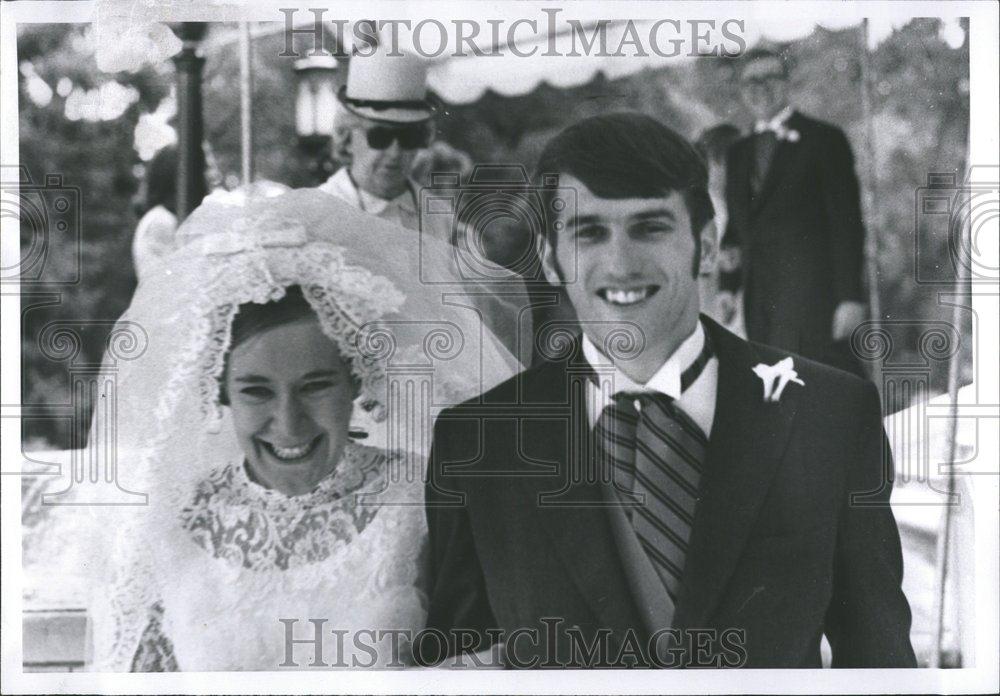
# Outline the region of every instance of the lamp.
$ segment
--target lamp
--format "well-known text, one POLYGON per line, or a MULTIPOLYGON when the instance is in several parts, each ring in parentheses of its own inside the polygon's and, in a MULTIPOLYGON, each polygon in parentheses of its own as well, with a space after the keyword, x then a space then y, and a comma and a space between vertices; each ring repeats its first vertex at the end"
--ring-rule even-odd
POLYGON ((294 66, 296 81, 295 121, 299 147, 311 160, 313 174, 320 183, 333 172, 335 166, 330 154, 330 145, 334 130, 337 107, 337 61, 332 55, 307 57, 295 61, 294 66))

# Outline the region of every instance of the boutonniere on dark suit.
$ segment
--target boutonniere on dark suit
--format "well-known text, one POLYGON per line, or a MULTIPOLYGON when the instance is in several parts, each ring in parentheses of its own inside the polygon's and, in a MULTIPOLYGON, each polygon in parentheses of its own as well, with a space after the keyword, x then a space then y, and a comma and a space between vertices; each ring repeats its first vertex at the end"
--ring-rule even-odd
MULTIPOLYGON (((820 667, 820 636, 826 634, 833 649, 833 666, 913 666, 909 609, 900 588, 902 566, 898 535, 887 498, 892 485, 879 489, 884 437, 875 387, 802 358, 742 340, 704 318, 718 362, 717 406, 703 461, 698 497, 678 585, 664 582, 631 524, 617 524, 587 452, 590 438, 578 345, 565 360, 539 365, 473 402, 443 412, 436 421, 427 497, 431 557, 429 626, 447 633, 457 627, 509 636, 522 629, 539 632, 539 641, 520 640, 520 665, 622 666, 623 647, 637 641, 652 664, 656 649, 649 639, 666 629, 682 641, 678 664, 697 664, 697 652, 682 642, 693 632, 712 630, 719 640, 738 631, 740 664, 751 667, 820 667), (853 506, 851 493, 877 490, 880 505, 853 506), (579 643, 600 647, 593 659, 580 657, 579 643)), ((449 643, 449 653, 459 650, 457 638, 449 643)))
POLYGON ((798 376, 791 356, 770 365, 761 362, 754 366, 753 371, 763 382, 763 398, 765 402, 777 403, 788 384, 792 383, 804 386, 806 385, 798 376))

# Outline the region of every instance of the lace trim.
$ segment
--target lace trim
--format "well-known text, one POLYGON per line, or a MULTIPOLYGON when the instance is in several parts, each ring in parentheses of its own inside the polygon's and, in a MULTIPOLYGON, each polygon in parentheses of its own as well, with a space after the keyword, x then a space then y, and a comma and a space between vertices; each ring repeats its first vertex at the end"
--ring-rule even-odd
POLYGON ((206 323, 205 342, 198 356, 193 359, 199 370, 198 381, 203 410, 210 431, 217 431, 222 417, 217 384, 223 370, 225 353, 229 348, 232 320, 238 305, 249 302, 264 303, 281 298, 290 284, 299 284, 317 314, 324 332, 350 361, 352 372, 361 382, 362 402, 378 421, 384 419, 385 360, 390 354, 380 350, 381 344, 359 338, 362 328, 399 309, 406 297, 387 279, 363 268, 346 264, 341 248, 324 243, 309 243, 299 246, 271 248, 247 247, 245 242, 231 250, 222 245, 207 255, 204 261, 212 265, 210 276, 215 280, 206 287, 202 306, 194 308, 195 316, 206 323))
POLYGON ((291 496, 261 486, 250 479, 242 462, 228 464, 214 471, 199 485, 192 501, 181 513, 182 524, 197 544, 216 557, 236 566, 254 570, 273 568, 284 570, 325 560, 361 533, 381 509, 376 505, 365 505, 360 494, 378 482, 386 470, 387 457, 377 450, 349 442, 338 468, 307 495, 291 496))
MULTIPOLYGON (((309 285, 304 287, 304 293, 307 300, 319 316, 326 319, 322 324, 325 333, 335 344, 342 355, 352 356, 351 366, 353 374, 360 380, 362 387, 362 405, 378 423, 385 419, 386 408, 383 402, 386 380, 384 368, 379 362, 380 355, 363 339, 362 328, 348 313, 341 309, 334 295, 328 288, 317 285, 309 285)), ((391 292, 391 287, 381 289, 386 293, 391 292)))
POLYGON ((238 308, 232 304, 226 304, 215 308, 207 319, 210 329, 208 335, 208 343, 202 357, 203 362, 200 371, 199 388, 202 398, 203 415, 211 430, 216 430, 222 418, 221 408, 219 402, 219 381, 223 374, 225 363, 225 356, 229 349, 231 338, 231 327, 238 308))

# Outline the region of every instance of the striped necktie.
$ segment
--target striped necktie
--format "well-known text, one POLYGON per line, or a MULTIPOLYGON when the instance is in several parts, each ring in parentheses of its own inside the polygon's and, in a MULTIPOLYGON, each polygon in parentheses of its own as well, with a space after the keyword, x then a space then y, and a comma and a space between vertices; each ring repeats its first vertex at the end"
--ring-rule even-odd
MULTIPOLYGON (((658 573, 672 599, 676 601, 691 533, 708 442, 706 435, 694 421, 675 405, 670 396, 652 392, 619 392, 603 411, 595 427, 598 453, 604 457, 605 471, 610 471, 622 501, 630 504, 626 510, 639 541, 658 573)), ((695 381, 713 354, 707 340, 702 353, 682 376, 682 391, 695 381)))

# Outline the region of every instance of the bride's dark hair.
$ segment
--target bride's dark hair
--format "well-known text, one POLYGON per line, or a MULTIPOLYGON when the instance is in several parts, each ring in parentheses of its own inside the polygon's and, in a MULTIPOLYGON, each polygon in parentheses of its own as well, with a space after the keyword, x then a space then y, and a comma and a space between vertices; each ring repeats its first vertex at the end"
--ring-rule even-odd
POLYGON ((287 287, 285 295, 281 299, 262 304, 250 302, 240 305, 231 327, 230 352, 253 336, 275 327, 296 322, 301 319, 316 316, 315 311, 306 299, 299 284, 287 287))

